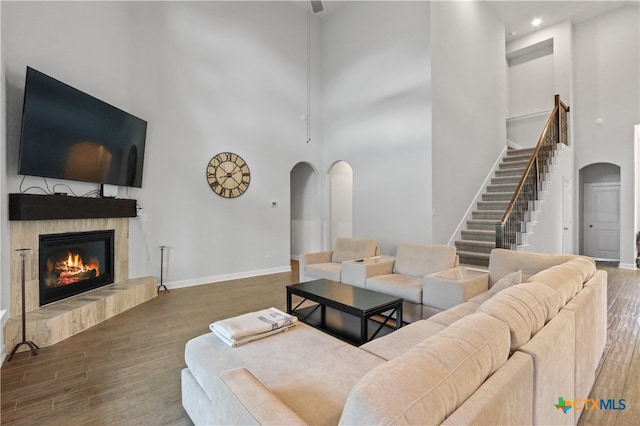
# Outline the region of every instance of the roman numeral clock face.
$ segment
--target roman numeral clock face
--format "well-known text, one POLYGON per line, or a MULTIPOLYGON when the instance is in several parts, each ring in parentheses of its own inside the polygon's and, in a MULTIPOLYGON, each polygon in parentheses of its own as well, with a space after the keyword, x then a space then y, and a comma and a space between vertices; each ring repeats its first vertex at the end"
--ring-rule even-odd
POLYGON ((234 153, 228 152, 223 152, 214 156, 210 161, 207 167, 207 180, 212 190, 217 194, 225 198, 234 198, 243 194, 247 189, 250 183, 250 171, 248 166, 242 157, 234 153))

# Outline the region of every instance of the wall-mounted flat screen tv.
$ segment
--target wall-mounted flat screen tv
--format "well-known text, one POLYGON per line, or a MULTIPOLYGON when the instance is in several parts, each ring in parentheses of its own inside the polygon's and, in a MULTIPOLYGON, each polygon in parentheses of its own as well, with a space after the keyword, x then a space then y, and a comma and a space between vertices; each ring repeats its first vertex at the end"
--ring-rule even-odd
POLYGON ((24 98, 18 168, 18 174, 126 186, 141 187, 147 122, 32 68, 27 66, 24 98))

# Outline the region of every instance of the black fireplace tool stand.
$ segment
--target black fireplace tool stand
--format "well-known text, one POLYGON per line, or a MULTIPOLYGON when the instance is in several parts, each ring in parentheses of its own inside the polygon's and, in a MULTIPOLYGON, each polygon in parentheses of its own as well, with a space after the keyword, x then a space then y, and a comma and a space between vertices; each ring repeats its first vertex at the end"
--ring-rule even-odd
POLYGON ((163 246, 159 246, 160 250, 161 259, 160 266, 160 282, 157 288, 158 293, 162 290, 169 292, 169 290, 163 282, 164 257, 164 251, 166 247, 167 246, 161 245, 163 246))
POLYGON ((21 259, 21 292, 22 314, 22 341, 17 344, 13 349, 8 358, 7 361, 11 361, 20 346, 27 345, 30 349, 33 356, 38 355, 37 349, 40 349, 34 342, 26 340, 26 323, 25 300, 25 260, 26 252, 31 249, 26 248, 21 249, 17 249, 20 255, 21 259))

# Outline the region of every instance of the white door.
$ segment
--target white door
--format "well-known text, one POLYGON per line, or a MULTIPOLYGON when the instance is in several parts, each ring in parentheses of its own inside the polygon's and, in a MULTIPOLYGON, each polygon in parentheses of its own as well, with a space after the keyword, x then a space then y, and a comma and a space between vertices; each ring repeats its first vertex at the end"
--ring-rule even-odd
POLYGON ((562 242, 563 246, 563 254, 573 254, 572 233, 572 216, 573 212, 572 207, 572 194, 571 181, 565 178, 563 181, 563 198, 562 211, 563 219, 562 223, 563 229, 563 238, 562 242))
POLYGON ((584 203, 583 246, 585 255, 600 259, 620 260, 620 183, 595 183, 584 185, 584 203))

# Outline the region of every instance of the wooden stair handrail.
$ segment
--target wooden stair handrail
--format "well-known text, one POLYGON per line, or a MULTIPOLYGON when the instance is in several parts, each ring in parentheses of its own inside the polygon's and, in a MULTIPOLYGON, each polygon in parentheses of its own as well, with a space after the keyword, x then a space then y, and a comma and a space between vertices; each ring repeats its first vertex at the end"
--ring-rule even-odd
MULTIPOLYGON (((556 145, 562 141, 562 122, 560 112, 560 107, 565 113, 569 111, 569 107, 561 100, 557 93, 554 98, 554 107, 547 120, 534 150, 520 179, 502 219, 497 225, 500 230, 504 229, 504 226, 512 212, 527 180, 534 166, 536 167, 536 182, 538 182, 540 173, 540 166, 538 163, 538 155, 544 144, 548 132, 557 114, 558 118, 558 139, 554 142, 556 145)), ((503 235, 496 235, 496 247, 502 247, 503 243, 503 235)))
POLYGON ((549 127, 553 121, 554 117, 558 110, 557 104, 553 109, 548 118, 542 133, 525 169, 521 177, 508 206, 502 218, 501 222, 504 223, 510 214, 521 191, 527 176, 531 170, 544 141, 544 137, 547 132, 549 127))

